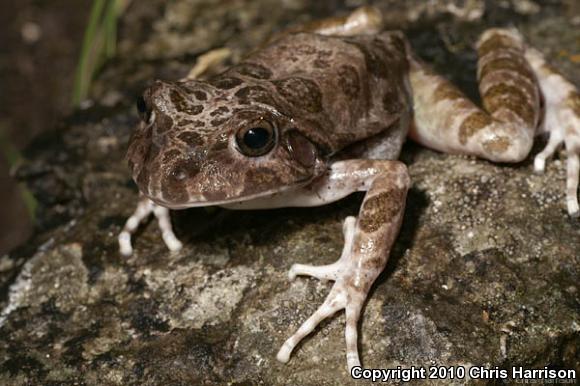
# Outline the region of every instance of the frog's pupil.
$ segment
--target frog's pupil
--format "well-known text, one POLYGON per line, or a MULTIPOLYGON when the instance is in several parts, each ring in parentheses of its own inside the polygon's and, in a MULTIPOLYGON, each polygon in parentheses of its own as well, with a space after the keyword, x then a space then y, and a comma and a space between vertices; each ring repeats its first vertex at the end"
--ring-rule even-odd
POLYGON ((267 129, 259 127, 255 127, 257 128, 252 128, 247 131, 244 135, 243 139, 245 144, 248 148, 255 149, 260 149, 264 147, 268 144, 270 137, 270 133, 267 129))

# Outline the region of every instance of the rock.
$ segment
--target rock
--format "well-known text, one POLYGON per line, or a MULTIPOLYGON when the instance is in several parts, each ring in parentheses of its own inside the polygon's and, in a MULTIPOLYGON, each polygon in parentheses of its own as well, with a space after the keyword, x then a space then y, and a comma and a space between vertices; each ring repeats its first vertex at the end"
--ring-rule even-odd
MULTIPOLYGON (((338 385, 353 383, 345 368, 344 314, 328 320, 297 349, 287 366, 274 359, 280 345, 323 301, 331 285, 303 277, 289 283, 286 272, 294 262, 322 264, 333 262, 342 251, 342 219, 359 211, 360 194, 322 208, 240 212, 212 209, 195 209, 173 213, 177 234, 186 242, 183 251, 169 254, 154 223, 147 224, 135 239, 135 255, 126 259, 117 252, 116 236, 136 203, 137 192, 123 159, 130 131, 137 119, 130 103, 147 82, 157 77, 175 79, 186 74, 198 53, 227 44, 236 59, 271 33, 295 22, 346 11, 339 1, 313 5, 302 1, 242 1, 222 2, 183 0, 171 2, 134 3, 125 17, 119 59, 102 73, 94 89, 93 103, 64 122, 61 128, 37 140, 27 151, 28 163, 18 172, 39 199, 39 230, 31 242, 0 260, 1 309, 0 318, 0 383, 13 385, 60 384, 112 385, 267 384, 338 385)), ((546 175, 533 174, 532 156, 518 166, 497 165, 473 158, 444 155, 408 143, 403 151, 413 179, 404 224, 387 268, 375 285, 360 324, 362 361, 367 368, 389 368, 433 365, 542 368, 547 366, 580 370, 580 321, 578 288, 580 224, 566 215, 564 198, 565 168, 563 156, 548 165, 546 175)), ((375 2, 401 17, 419 54, 455 81, 470 95, 476 95, 473 43, 484 27, 509 22, 518 26, 530 41, 545 52, 578 85, 580 70, 572 60, 580 34, 561 3, 541 7, 529 0, 524 11, 508 2, 488 5, 484 19, 476 13, 484 2, 465 2, 474 9, 444 15, 452 2, 440 2, 433 11, 423 2, 375 2)), ((484 384, 466 377, 457 383, 484 384)), ((451 381, 428 380, 425 385, 451 381)))

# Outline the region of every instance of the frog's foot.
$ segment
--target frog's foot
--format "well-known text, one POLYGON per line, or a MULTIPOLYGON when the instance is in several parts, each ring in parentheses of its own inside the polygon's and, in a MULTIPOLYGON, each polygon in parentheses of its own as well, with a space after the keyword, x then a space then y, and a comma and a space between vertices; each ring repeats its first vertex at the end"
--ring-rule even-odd
POLYGON ((346 310, 346 328, 345 333, 347 349, 347 363, 349 371, 354 367, 360 365, 357 343, 357 325, 361 310, 367 294, 362 293, 352 286, 353 275, 356 271, 353 266, 353 259, 349 259, 352 249, 355 232, 356 218, 351 216, 345 219, 343 228, 345 243, 342 254, 339 260, 332 264, 321 266, 294 264, 289 271, 289 276, 292 280, 298 275, 307 275, 323 280, 336 281, 325 301, 311 317, 301 325, 294 335, 287 339, 277 354, 277 359, 284 363, 288 362, 291 354, 297 344, 314 330, 321 321, 331 316, 342 309, 346 310))
POLYGON ((340 310, 345 309, 346 313, 346 328, 345 333, 347 349, 347 362, 349 373, 352 368, 360 365, 357 343, 358 339, 357 326, 361 311, 366 296, 347 286, 347 277, 343 280, 340 280, 335 283, 325 301, 300 327, 289 339, 287 339, 277 354, 277 360, 284 363, 288 362, 292 351, 301 340, 312 332, 321 321, 331 316, 340 310))
MULTIPOLYGON (((406 167, 401 162, 380 160, 348 160, 336 162, 332 167, 326 180, 322 180, 313 198, 324 202, 330 198, 325 196, 325 192, 334 191, 334 198, 345 195, 348 190, 336 193, 347 186, 367 191, 358 218, 346 217, 343 228, 345 242, 341 256, 335 263, 318 267, 299 264, 293 265, 289 273, 291 280, 298 275, 308 275, 323 280, 333 280, 334 284, 324 303, 298 329, 283 345, 276 356, 278 360, 285 363, 298 343, 306 336, 312 332, 321 321, 344 309, 346 313, 346 327, 345 331, 347 363, 349 370, 360 365, 357 343, 357 326, 361 311, 373 282, 386 265, 390 251, 401 225, 407 191, 410 185, 410 181, 406 167), (335 185, 336 189, 327 189, 335 185)), ((307 196, 302 196, 303 202, 313 203, 307 196)))
MULTIPOLYGON (((578 199, 578 192, 580 169, 580 116, 574 113, 572 109, 565 105, 557 107, 558 111, 546 112, 546 117, 545 128, 550 134, 549 140, 544 150, 535 157, 534 164, 534 168, 536 172, 544 172, 546 160, 551 157, 559 146, 563 143, 566 149, 567 161, 566 198, 568 214, 573 217, 578 217, 580 214, 580 209, 578 199), (558 117, 566 117, 565 120, 558 119, 558 117)), ((580 107, 580 96, 577 94, 568 98, 576 98, 575 104, 580 107)))
POLYGON ((131 240, 131 235, 136 231, 140 224, 152 213, 155 215, 165 243, 170 251, 176 251, 182 249, 182 243, 178 240, 173 231, 169 214, 169 209, 158 205, 154 203, 146 197, 141 197, 134 213, 128 219, 125 224, 123 229, 118 237, 119 249, 121 254, 125 256, 130 256, 133 252, 131 240))
POLYGON ((549 133, 549 140, 545 148, 535 157, 534 164, 535 171, 544 172, 546 160, 552 156, 559 146, 563 143, 566 149, 567 161, 566 199, 568 212, 572 217, 578 217, 580 213, 578 198, 578 192, 580 169, 580 97, 577 88, 552 67, 546 63, 541 53, 530 47, 526 52, 526 57, 532 66, 538 78, 545 101, 545 112, 544 121, 541 129, 549 133))
POLYGON ((354 216, 350 216, 345 219, 343 226, 343 231, 345 242, 341 256, 335 263, 322 266, 317 266, 298 264, 293 264, 288 273, 290 280, 294 280, 297 275, 302 275, 311 276, 319 279, 320 280, 330 280, 335 281, 338 279, 338 275, 345 267, 352 247, 355 231, 356 218, 354 216))

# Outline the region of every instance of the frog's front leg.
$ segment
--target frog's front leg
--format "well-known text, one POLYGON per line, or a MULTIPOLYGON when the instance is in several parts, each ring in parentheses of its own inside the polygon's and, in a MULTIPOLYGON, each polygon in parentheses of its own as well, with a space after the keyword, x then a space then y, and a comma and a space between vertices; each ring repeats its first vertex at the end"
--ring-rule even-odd
POLYGON ((146 197, 141 195, 135 212, 128 218, 121 232, 118 237, 119 249, 121 254, 125 256, 130 256, 133 251, 131 240, 131 235, 136 231, 138 227, 146 218, 152 214, 156 217, 160 229, 162 233, 162 237, 169 250, 174 251, 181 249, 182 243, 178 240, 173 231, 168 208, 163 207, 156 204, 146 197))
POLYGON ((325 301, 314 313, 284 344, 276 356, 282 362, 287 362, 295 346, 306 336, 311 333, 320 322, 343 308, 346 313, 346 328, 345 332, 348 370, 360 365, 357 343, 357 326, 361 311, 371 286, 386 265, 390 250, 401 226, 405 204, 406 196, 410 181, 405 165, 396 161, 368 160, 349 160, 335 163, 325 180, 317 183, 316 191, 305 191, 301 193, 307 207, 319 200, 322 204, 328 201, 327 193, 332 191, 329 187, 339 188, 338 196, 342 196, 348 191, 367 190, 358 218, 348 217, 344 224, 345 243, 340 259, 332 264, 317 267, 299 264, 292 266, 289 273, 291 280, 297 275, 308 275, 323 280, 331 280, 335 282, 325 301))

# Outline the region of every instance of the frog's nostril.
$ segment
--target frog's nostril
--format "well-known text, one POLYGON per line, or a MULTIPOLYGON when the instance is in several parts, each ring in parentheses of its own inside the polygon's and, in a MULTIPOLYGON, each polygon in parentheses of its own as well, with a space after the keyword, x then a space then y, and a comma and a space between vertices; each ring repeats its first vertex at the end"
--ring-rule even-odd
POLYGON ((139 96, 136 101, 136 106, 140 117, 143 121, 148 122, 151 116, 151 109, 148 105, 144 97, 143 96, 139 96))

